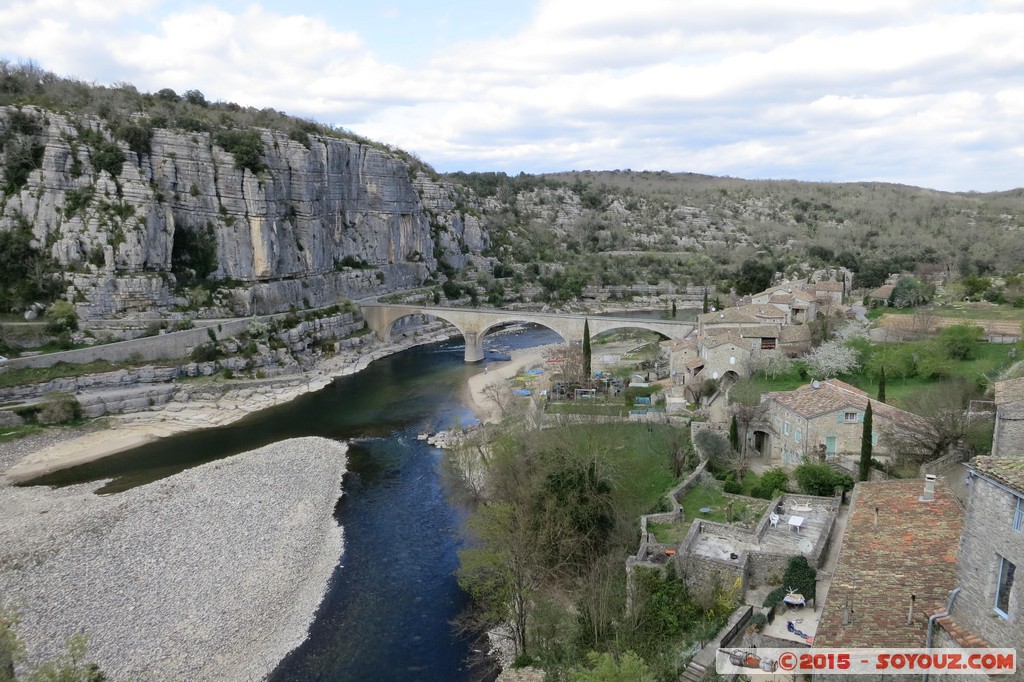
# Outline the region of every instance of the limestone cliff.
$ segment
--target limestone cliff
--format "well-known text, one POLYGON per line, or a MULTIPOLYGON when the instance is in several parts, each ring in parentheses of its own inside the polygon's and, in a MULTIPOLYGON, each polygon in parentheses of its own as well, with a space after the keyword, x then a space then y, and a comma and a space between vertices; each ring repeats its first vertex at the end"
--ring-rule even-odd
POLYGON ((219 145, 211 133, 154 128, 146 139, 133 144, 116 138, 100 118, 58 113, 27 106, 0 108, 0 230, 31 229, 34 247, 45 250, 66 271, 74 273, 71 293, 88 316, 107 316, 171 303, 172 272, 190 268, 213 279, 240 281, 239 296, 249 307, 262 308, 321 303, 338 294, 381 291, 420 284, 443 263, 458 270, 489 242, 477 218, 454 209, 462 201, 451 184, 436 180, 386 149, 348 139, 311 135, 299 142, 278 131, 257 130, 261 148, 257 173, 219 145), (127 304, 110 293, 126 287, 132 291, 127 304), (139 287, 142 273, 166 283, 139 287))

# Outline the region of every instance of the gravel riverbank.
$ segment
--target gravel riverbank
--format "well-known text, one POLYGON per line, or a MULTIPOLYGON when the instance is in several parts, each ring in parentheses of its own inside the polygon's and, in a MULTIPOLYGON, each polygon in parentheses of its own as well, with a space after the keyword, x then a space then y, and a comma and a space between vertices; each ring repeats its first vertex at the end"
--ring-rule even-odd
MULTIPOLYGON (((342 534, 332 515, 346 468, 346 445, 324 438, 301 438, 281 442, 209 464, 110 497, 92 494, 101 482, 56 489, 0 485, 0 595, 22 613, 19 631, 33 660, 61 651, 68 636, 82 629, 90 635, 88 659, 99 664, 110 680, 257 680, 269 673, 286 653, 302 642, 342 553, 342 534)), ((4 457, 0 468, 7 469, 14 457, 4 457)))

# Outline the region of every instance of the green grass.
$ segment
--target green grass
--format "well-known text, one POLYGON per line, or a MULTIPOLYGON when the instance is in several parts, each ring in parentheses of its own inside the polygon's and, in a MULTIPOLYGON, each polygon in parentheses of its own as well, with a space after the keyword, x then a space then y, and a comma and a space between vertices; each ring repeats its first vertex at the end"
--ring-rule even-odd
MULTIPOLYGON (((985 377, 992 378, 1000 370, 1008 366, 1011 344, 982 343, 977 346, 976 358, 964 361, 950 361, 951 372, 950 378, 957 377, 972 381, 982 382, 985 377)), ((940 383, 947 379, 933 378, 911 377, 904 378, 889 376, 886 383, 886 402, 898 406, 906 397, 919 391, 924 388, 940 383)), ((751 380, 758 391, 762 393, 774 391, 791 391, 806 385, 810 382, 810 378, 801 378, 797 370, 770 380, 760 375, 751 380)), ((877 379, 862 372, 856 374, 842 375, 839 379, 865 391, 872 397, 877 397, 877 379)))
POLYGON ((39 432, 47 427, 35 424, 24 424, 26 425, 0 428, 0 443, 4 443, 19 439, 28 435, 39 432))
POLYGON ((663 497, 676 483, 669 465, 668 451, 671 440, 676 433, 687 433, 666 425, 611 423, 607 424, 574 425, 545 431, 546 438, 553 444, 565 440, 576 448, 591 452, 599 461, 613 483, 616 510, 625 518, 635 518, 660 508, 663 497))
POLYGON ((648 532, 653 533, 657 542, 664 544, 678 545, 684 540, 689 527, 689 521, 685 520, 669 523, 648 523, 648 532))
POLYGON ((682 501, 684 516, 684 522, 688 524, 694 519, 699 518, 722 523, 738 523, 745 521, 749 522, 759 518, 767 507, 768 502, 752 499, 748 502, 736 500, 725 496, 721 490, 716 487, 698 485, 689 491, 682 501), (731 522, 727 520, 727 507, 731 502, 733 506, 733 518, 731 522), (700 508, 711 508, 709 513, 701 513, 700 508))
POLYGON ((882 314, 905 315, 911 315, 925 313, 939 317, 957 318, 967 320, 983 320, 1024 321, 1024 309, 1008 305, 977 302, 961 302, 959 303, 932 303, 924 306, 905 308, 879 308, 882 314))
POLYGON ((608 402, 598 402, 587 400, 576 400, 574 401, 564 401, 548 403, 545 412, 552 414, 572 414, 606 416, 627 417, 629 413, 622 401, 608 402))

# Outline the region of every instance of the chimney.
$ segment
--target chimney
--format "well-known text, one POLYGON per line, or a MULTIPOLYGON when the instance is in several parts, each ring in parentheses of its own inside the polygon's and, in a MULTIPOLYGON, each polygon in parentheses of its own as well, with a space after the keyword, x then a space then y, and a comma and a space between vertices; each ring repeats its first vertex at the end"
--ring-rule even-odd
POLYGON ((932 474, 925 475, 925 482, 923 494, 918 500, 922 502, 930 502, 935 500, 935 489, 936 475, 932 474))
POLYGON ((913 624, 914 607, 916 598, 916 595, 912 594, 910 596, 910 604, 908 612, 907 621, 908 626, 913 624))

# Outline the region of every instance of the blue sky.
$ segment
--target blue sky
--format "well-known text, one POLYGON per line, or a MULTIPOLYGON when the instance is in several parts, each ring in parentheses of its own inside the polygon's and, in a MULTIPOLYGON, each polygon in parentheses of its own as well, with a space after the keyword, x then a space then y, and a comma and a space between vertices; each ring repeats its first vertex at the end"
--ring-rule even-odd
POLYGON ((880 180, 954 191, 993 191, 1024 185, 1024 1, 866 0, 844 4, 817 0, 540 0, 533 2, 366 2, 143 0, 0 0, 0 59, 30 60, 55 73, 104 84, 130 82, 143 91, 200 89, 210 99, 278 109, 333 125, 412 151, 439 170, 530 172, 593 169, 670 170, 742 177, 837 181, 880 180))

